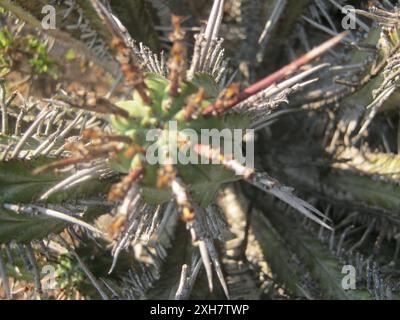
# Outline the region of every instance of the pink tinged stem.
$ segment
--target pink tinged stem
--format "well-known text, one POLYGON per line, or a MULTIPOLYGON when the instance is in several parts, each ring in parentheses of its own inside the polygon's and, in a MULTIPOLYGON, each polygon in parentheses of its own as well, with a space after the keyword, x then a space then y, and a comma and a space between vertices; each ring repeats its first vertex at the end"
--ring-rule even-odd
MULTIPOLYGON (((247 88, 236 96, 224 109, 229 109, 241 102, 267 88, 276 83, 297 70, 304 65, 319 57, 328 50, 337 45, 341 40, 347 36, 347 32, 342 32, 329 40, 316 47, 304 55, 263 79, 247 88)), ((216 111, 215 103, 210 105, 205 109, 203 111, 203 115, 209 115, 216 111)))

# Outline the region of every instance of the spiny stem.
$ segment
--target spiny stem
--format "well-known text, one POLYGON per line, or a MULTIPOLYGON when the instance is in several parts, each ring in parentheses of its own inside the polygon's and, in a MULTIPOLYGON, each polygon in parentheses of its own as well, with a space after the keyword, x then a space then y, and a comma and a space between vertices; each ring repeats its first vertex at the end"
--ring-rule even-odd
MULTIPOLYGON (((310 62, 320 56, 328 50, 338 44, 347 34, 347 32, 343 32, 318 46, 294 61, 285 66, 279 70, 247 88, 236 96, 224 109, 225 110, 229 109, 241 102, 267 88, 281 80, 285 77, 291 74, 297 70, 304 65, 310 62)), ((209 115, 218 111, 216 107, 216 103, 214 103, 205 108, 202 115, 209 115)))
POLYGON ((151 100, 148 94, 146 85, 144 81, 144 75, 134 56, 130 47, 129 40, 127 37, 127 31, 105 7, 99 0, 91 0, 92 5, 113 36, 112 41, 112 45, 117 51, 117 59, 120 65, 120 69, 125 76, 125 80, 135 88, 146 105, 151 105, 151 100))

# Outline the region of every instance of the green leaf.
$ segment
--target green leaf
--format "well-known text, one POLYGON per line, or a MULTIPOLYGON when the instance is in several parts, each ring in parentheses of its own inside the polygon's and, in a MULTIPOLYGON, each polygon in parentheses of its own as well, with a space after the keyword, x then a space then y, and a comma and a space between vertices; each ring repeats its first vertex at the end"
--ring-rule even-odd
POLYGON ((127 100, 125 101, 120 101, 116 103, 117 106, 123 109, 128 112, 129 112, 129 115, 136 118, 140 118, 149 117, 151 113, 151 109, 148 109, 151 107, 147 107, 142 105, 138 102, 134 100, 127 100))
POLYGON ((63 175, 59 176, 51 172, 47 172, 36 176, 32 174, 32 170, 40 166, 50 163, 48 159, 41 158, 36 160, 13 160, 0 162, 0 202, 21 203, 31 202, 47 189, 64 177, 63 175))
POLYGON ((18 214, 4 209, 0 209, 0 243, 6 243, 11 241, 15 241, 19 243, 28 243, 33 240, 38 239, 42 239, 53 233, 58 233, 68 226, 68 223, 54 218, 38 215, 37 216, 24 214, 18 214))
MULTIPOLYGON (((37 214, 19 213, 0 207, 0 243, 6 243, 11 241, 15 241, 19 243, 28 243, 34 240, 44 239, 51 234, 57 234, 67 227, 71 225, 71 223, 65 221, 54 217, 50 217, 44 214, 37 214)), ((102 214, 109 212, 110 206, 96 203, 80 202, 78 200, 76 209, 72 206, 66 207, 71 210, 71 214, 77 212, 78 210, 81 214, 83 210, 83 217, 78 219, 87 222, 91 222, 102 214)))
POLYGON ((211 98, 215 99, 220 91, 220 89, 212 76, 208 74, 202 73, 196 73, 193 78, 192 81, 193 84, 198 87, 198 88, 203 87, 206 93, 206 97, 207 99, 211 99, 211 98))
MULTIPOLYGON (((51 171, 35 175, 32 174, 33 169, 50 163, 54 161, 53 159, 43 158, 38 158, 33 160, 12 160, 0 162, 0 203, 29 203, 38 199, 44 192, 57 183, 68 176, 65 174, 58 174, 51 171)), ((54 202, 84 198, 91 195, 95 195, 109 188, 110 182, 108 181, 91 180, 69 190, 63 192, 59 192, 49 197, 48 202, 54 202)))
POLYGON ((262 249, 269 266, 272 270, 276 281, 284 286, 286 290, 296 297, 313 298, 313 294, 308 283, 302 280, 305 274, 304 266, 300 265, 294 258, 293 252, 288 248, 287 244, 277 231, 273 227, 265 216, 260 212, 256 210, 253 210, 252 215, 252 228, 256 238, 262 249))
MULTIPOLYGON (((256 203, 268 213, 267 217, 273 228, 277 232, 287 245, 288 250, 294 253, 301 262, 306 265, 311 274, 312 278, 321 290, 321 297, 326 298, 345 300, 355 300, 371 299, 372 297, 365 288, 358 288, 355 290, 344 290, 341 284, 344 276, 341 272, 343 264, 341 260, 332 253, 327 246, 319 241, 310 231, 305 229, 297 220, 273 204, 271 200, 264 196, 256 203)), ((272 271, 280 274, 282 266, 278 264, 272 271)), ((265 243, 263 247, 268 248, 268 243, 265 243)), ((288 287, 292 287, 294 283, 289 283, 288 287)), ((268 227, 265 224, 261 227, 268 227)))

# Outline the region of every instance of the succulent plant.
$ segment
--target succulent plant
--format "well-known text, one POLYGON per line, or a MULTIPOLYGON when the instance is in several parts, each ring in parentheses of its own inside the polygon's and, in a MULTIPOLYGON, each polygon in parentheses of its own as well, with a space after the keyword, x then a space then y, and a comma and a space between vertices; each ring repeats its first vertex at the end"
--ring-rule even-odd
MULTIPOLYGON (((208 6, 202 3, 158 0, 110 4, 106 1, 92 0, 81 4, 70 1, 56 6, 64 12, 64 25, 46 33, 73 44, 74 50, 85 55, 114 77, 115 81, 107 96, 85 88, 59 89, 49 98, 33 99, 16 91, 8 94, 7 81, 1 81, 0 97, 2 120, 0 144, 0 274, 5 294, 10 299, 13 291, 7 274, 24 266, 29 275, 11 273, 11 280, 28 278, 36 285, 27 298, 51 298, 50 291, 41 277, 42 265, 57 265, 64 298, 108 298, 130 299, 173 298, 177 299, 225 297, 235 299, 283 298, 388 299, 397 298, 398 288, 395 273, 398 257, 397 155, 393 154, 393 111, 397 105, 399 35, 398 8, 389 1, 355 11, 357 29, 340 34, 341 22, 331 15, 345 4, 341 1, 278 1, 214 0, 205 28, 193 29, 208 6), (192 139, 191 133, 199 135, 203 129, 255 129, 257 136, 255 151, 256 167, 249 167, 209 143, 192 139), (344 265, 354 266, 357 274, 357 289, 344 289, 342 282, 344 265), (230 63, 238 71, 230 75, 221 36, 225 37, 226 51, 231 51, 238 36, 246 39, 232 55, 230 63), (189 153, 209 163, 183 163, 177 160, 189 153), (152 53, 160 47, 171 46, 168 60, 163 53, 152 53), (190 12, 190 20, 184 23, 179 17, 180 11, 190 12), (197 32, 192 51, 187 43, 193 31, 197 32), (290 64, 281 54, 283 48, 289 48, 290 64), (114 92, 121 81, 125 86, 123 94, 114 92), (93 42, 83 40, 94 31, 97 39, 93 42), (334 37, 319 45, 324 37, 321 32, 334 37), (124 9, 138 18, 127 20, 124 9), (286 184, 301 192, 303 201, 286 184), (132 39, 130 33, 140 41, 146 41, 147 46, 132 39), (79 23, 69 25, 76 14, 79 23), (316 59, 321 60, 314 67, 309 64, 316 59), (213 280, 215 274, 220 281, 216 286, 213 280), (264 79, 265 73, 279 69, 264 79), (67 32, 80 29, 71 37, 67 32), (157 162, 148 160, 157 154, 157 162), (282 39, 281 30, 290 41, 282 39), (307 37, 316 34, 315 41, 307 37)), ((0 6, 38 28, 40 0, 30 4, 1 0, 0 6)), ((16 19, 7 12, 7 19, 16 19)), ((249 139, 242 133, 240 140, 249 139)))

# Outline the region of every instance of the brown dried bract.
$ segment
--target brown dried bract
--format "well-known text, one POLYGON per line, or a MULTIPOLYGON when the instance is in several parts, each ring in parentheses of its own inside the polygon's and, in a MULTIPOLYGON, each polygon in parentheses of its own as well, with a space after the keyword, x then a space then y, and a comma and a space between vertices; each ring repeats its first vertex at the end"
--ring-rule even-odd
POLYGON ((112 142, 107 144, 98 144, 87 146, 85 146, 81 143, 70 143, 65 145, 66 149, 76 154, 76 156, 55 161, 49 164, 36 168, 33 172, 34 175, 42 173, 51 170, 64 168, 71 165, 82 163, 86 163, 97 158, 104 157, 112 157, 123 149, 123 144, 119 143, 112 142))
POLYGON ((184 109, 184 117, 186 121, 197 118, 201 111, 201 104, 205 98, 205 92, 204 88, 199 88, 199 91, 195 94, 190 96, 187 100, 187 104, 184 109))
POLYGON ((143 172, 143 168, 137 168, 135 169, 134 169, 120 181, 120 182, 113 185, 108 195, 108 201, 116 201, 124 197, 129 189, 132 185, 135 182, 140 178, 143 172))
POLYGON ((176 177, 176 173, 174 168, 173 165, 169 164, 165 164, 163 167, 158 170, 158 172, 156 184, 157 188, 161 188, 169 186, 174 178, 176 177))
POLYGON ((68 91, 70 91, 71 95, 60 95, 56 97, 56 99, 64 102, 74 107, 85 110, 99 113, 104 114, 111 114, 122 117, 127 118, 129 117, 129 113, 114 104, 107 99, 103 97, 98 97, 95 91, 87 91, 81 88, 77 89, 72 88, 68 91))
POLYGON ((96 128, 89 128, 91 129, 86 129, 84 130, 82 135, 84 139, 88 139, 92 141, 93 144, 112 142, 119 142, 127 144, 131 144, 132 143, 132 139, 127 136, 119 135, 114 135, 104 134, 100 129, 96 128))
POLYGON ((221 112, 228 108, 234 100, 239 94, 240 90, 240 84, 238 83, 233 83, 223 90, 219 95, 215 103, 215 109, 217 112, 221 112))
POLYGON ((172 23, 174 28, 174 32, 170 34, 170 40, 174 42, 171 51, 171 56, 169 60, 169 66, 170 74, 169 72, 170 87, 169 94, 172 96, 177 96, 179 92, 179 82, 185 80, 187 67, 186 63, 187 59, 187 50, 186 46, 184 42, 184 33, 182 29, 180 24, 181 18, 177 16, 172 16, 172 23))
POLYGON ((145 80, 143 72, 134 60, 134 58, 132 55, 131 49, 127 47, 123 39, 118 37, 114 36, 112 40, 112 45, 117 51, 117 61, 119 62, 121 70, 125 77, 127 84, 132 85, 138 92, 140 96, 145 104, 149 105, 151 104, 151 100, 147 92, 147 87, 144 81, 145 80))

